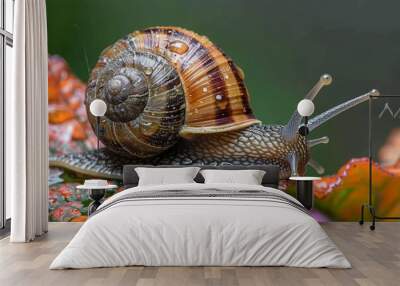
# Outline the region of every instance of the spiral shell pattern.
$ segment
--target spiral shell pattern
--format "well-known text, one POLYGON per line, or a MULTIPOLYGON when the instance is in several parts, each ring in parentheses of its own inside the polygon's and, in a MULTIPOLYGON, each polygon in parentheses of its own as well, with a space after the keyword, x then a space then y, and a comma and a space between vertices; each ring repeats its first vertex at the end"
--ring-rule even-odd
MULTIPOLYGON (((244 76, 240 69, 218 48, 205 37, 184 29, 175 27, 157 27, 131 33, 104 50, 92 72, 89 80, 86 98, 87 108, 94 99, 101 98, 107 103, 107 111, 99 126, 104 131, 97 136, 109 149, 115 152, 143 158, 157 155, 169 148, 178 141, 180 136, 189 136, 193 134, 216 133, 240 129, 258 123, 251 111, 248 93, 243 81, 244 76)), ((89 114, 90 123, 95 126, 95 118, 89 114)))

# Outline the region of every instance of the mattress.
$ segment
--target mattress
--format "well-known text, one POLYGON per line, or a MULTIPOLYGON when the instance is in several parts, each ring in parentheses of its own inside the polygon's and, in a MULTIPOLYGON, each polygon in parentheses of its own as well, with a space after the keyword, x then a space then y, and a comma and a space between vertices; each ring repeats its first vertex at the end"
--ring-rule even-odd
POLYGON ((309 215, 307 211, 296 199, 277 189, 262 186, 230 184, 200 184, 195 183, 171 185, 134 187, 123 191, 106 200, 81 228, 72 240, 50 265, 50 269, 109 267, 140 265, 149 266, 277 266, 351 268, 350 264, 343 254, 330 239, 318 223, 309 215))

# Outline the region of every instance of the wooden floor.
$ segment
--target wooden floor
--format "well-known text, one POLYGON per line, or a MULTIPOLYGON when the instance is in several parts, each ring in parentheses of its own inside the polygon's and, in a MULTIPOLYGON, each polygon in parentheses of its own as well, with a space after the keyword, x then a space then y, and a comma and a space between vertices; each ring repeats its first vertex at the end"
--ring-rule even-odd
POLYGON ((394 285, 400 285, 400 223, 387 223, 378 223, 376 232, 371 232, 367 225, 361 227, 356 223, 333 223, 323 224, 324 228, 351 262, 354 268, 348 270, 330 269, 311 269, 280 267, 133 267, 78 270, 48 270, 48 266, 54 258, 74 235, 81 225, 80 223, 50 223, 49 233, 42 238, 28 244, 10 244, 7 238, 0 241, 0 286, 7 286, 25 285, 29 286, 40 285, 132 285, 148 286, 159 285, 175 286, 184 285, 243 285, 247 286, 276 285, 381 285, 387 286, 394 285))

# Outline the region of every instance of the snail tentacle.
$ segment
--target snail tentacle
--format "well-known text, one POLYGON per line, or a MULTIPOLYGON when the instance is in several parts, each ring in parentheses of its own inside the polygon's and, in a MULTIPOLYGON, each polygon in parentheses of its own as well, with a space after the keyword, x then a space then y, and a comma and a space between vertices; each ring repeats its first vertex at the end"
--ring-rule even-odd
POLYGON ((371 91, 365 94, 355 98, 347 101, 328 110, 324 112, 309 120, 308 127, 310 132, 311 131, 315 129, 334 117, 349 109, 358 105, 359 104, 364 102, 368 100, 370 96, 378 96, 379 92, 376 90, 371 90, 371 91))
POLYGON ((319 163, 315 160, 313 159, 309 159, 308 163, 306 164, 308 165, 312 168, 318 173, 316 174, 323 175, 321 174, 325 173, 325 168, 319 163))
MULTIPOLYGON (((302 116, 298 113, 297 109, 296 109, 288 122, 282 130, 282 136, 288 141, 293 141, 295 138, 302 120, 302 116)), ((304 98, 305 99, 314 100, 317 95, 322 88, 323 87, 331 84, 332 80, 332 77, 328 74, 323 74, 318 81, 314 86, 307 94, 304 98)))
POLYGON ((324 137, 313 139, 308 140, 307 143, 308 147, 311 148, 318 145, 323 144, 328 144, 330 139, 328 138, 330 137, 325 136, 324 137))

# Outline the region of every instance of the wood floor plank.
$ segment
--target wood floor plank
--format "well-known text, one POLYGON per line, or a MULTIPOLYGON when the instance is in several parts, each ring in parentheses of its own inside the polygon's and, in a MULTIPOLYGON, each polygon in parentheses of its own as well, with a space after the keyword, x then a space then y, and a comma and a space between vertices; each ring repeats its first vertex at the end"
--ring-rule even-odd
POLYGON ((371 232, 366 225, 362 227, 354 223, 327 223, 322 226, 331 238, 343 252, 352 264, 353 269, 317 269, 278 267, 145 267, 141 266, 76 270, 66 270, 50 271, 48 267, 57 254, 61 251, 80 228, 81 223, 50 223, 49 233, 29 244, 10 244, 7 239, 0 240, 0 286, 13 286, 80 285, 89 286, 93 285, 170 286, 219 286, 223 285, 232 286, 302 285, 309 286, 331 285, 362 286, 397 286, 400 269, 400 222, 386 222, 377 224, 377 231, 371 232))

